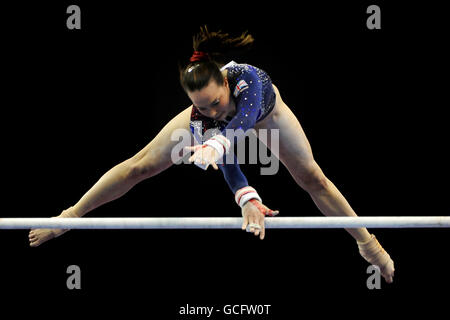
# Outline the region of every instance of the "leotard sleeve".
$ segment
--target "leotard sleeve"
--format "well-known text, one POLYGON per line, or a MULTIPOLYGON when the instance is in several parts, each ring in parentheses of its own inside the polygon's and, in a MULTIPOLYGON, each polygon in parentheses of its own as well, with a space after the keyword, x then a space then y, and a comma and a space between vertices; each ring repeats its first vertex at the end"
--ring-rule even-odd
MULTIPOLYGON (((263 97, 261 80, 258 75, 255 69, 250 66, 237 78, 237 83, 235 88, 231 88, 233 91, 233 95, 236 99, 236 114, 222 131, 222 134, 226 136, 226 129, 236 130, 241 129, 244 133, 249 129, 253 128, 261 112, 262 97, 263 97)), ((248 182, 241 170, 235 155, 234 158, 234 163, 227 163, 224 161, 225 164, 219 166, 230 189, 235 193, 239 189, 248 186, 248 182)), ((234 136, 233 142, 235 143, 239 136, 234 136)))
POLYGON ((261 111, 263 97, 262 86, 262 82, 255 68, 248 66, 237 79, 237 83, 235 88, 230 88, 233 92, 233 96, 235 97, 236 107, 236 114, 222 131, 222 135, 226 135, 226 130, 229 129, 236 130, 241 129, 245 132, 249 129, 253 128, 262 110, 261 111))
POLYGON ((238 190, 244 187, 249 186, 248 181, 245 176, 241 170, 236 156, 234 156, 234 163, 224 163, 219 165, 219 169, 220 168, 227 183, 234 195, 237 191, 238 190))

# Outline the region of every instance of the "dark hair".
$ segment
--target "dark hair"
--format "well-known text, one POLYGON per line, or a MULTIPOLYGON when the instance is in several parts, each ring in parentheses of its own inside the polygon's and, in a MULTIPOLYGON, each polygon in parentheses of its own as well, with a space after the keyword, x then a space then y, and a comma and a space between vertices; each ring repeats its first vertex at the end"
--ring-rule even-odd
POLYGON ((227 33, 223 33, 220 31, 214 32, 210 32, 206 26, 200 28, 200 32, 193 37, 193 50, 207 54, 197 60, 188 64, 184 68, 180 68, 180 83, 185 91, 192 91, 199 90, 207 86, 211 79, 214 79, 218 85, 223 85, 224 80, 220 68, 225 61, 223 60, 231 53, 242 52, 249 49, 254 42, 254 38, 246 32, 237 37, 232 37, 227 33))

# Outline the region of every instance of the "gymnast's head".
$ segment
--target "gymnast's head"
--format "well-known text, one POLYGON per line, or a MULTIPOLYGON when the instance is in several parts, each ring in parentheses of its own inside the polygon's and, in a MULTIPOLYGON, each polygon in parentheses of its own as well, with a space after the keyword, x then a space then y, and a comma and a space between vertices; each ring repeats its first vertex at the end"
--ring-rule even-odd
POLYGON ((205 25, 204 27, 200 28, 200 32, 193 37, 193 46, 194 52, 188 64, 184 67, 180 69, 180 83, 195 107, 205 116, 219 120, 224 120, 232 111, 232 106, 226 70, 222 71, 220 69, 224 64, 225 60, 231 55, 248 50, 254 42, 253 37, 246 32, 236 37, 232 37, 228 34, 220 31, 216 32, 210 32, 205 25))

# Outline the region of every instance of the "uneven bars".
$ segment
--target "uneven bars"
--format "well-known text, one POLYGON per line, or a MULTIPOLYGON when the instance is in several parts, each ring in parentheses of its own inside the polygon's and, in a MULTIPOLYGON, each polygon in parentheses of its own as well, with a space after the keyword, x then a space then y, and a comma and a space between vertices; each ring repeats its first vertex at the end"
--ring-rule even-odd
MULTIPOLYGON (((0 229, 34 229, 41 228, 64 229, 240 229, 242 225, 242 218, 234 217, 162 217, 140 218, 128 218, 0 218, 0 229)), ((277 229, 298 229, 321 228, 358 228, 362 227, 373 228, 450 228, 450 216, 373 216, 371 217, 273 217, 265 218, 265 224, 266 228, 277 229)))

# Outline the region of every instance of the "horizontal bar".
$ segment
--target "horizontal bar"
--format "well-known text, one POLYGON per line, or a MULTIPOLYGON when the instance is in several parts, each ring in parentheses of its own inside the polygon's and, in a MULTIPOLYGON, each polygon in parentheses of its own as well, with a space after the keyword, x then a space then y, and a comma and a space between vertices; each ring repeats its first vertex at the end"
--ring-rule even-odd
MULTIPOLYGON (((241 228, 243 218, 233 217, 152 217, 150 218, 0 218, 0 229, 31 229, 42 228, 65 229, 236 229, 241 228)), ((280 229, 330 228, 357 228, 361 227, 374 228, 450 228, 450 217, 446 216, 377 216, 370 217, 269 217, 265 219, 265 228, 280 229)))

